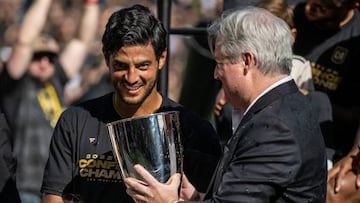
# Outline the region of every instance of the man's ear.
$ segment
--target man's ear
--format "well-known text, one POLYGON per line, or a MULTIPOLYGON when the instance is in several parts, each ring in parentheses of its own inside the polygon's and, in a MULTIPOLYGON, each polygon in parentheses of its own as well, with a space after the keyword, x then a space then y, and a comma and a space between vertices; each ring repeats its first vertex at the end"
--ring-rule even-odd
POLYGON ((161 70, 165 64, 167 57, 167 50, 168 49, 164 50, 159 59, 159 70, 161 70))
POLYGON ((254 56, 252 52, 248 51, 245 51, 242 56, 242 58, 246 66, 250 65, 251 64, 256 65, 256 61, 254 56))

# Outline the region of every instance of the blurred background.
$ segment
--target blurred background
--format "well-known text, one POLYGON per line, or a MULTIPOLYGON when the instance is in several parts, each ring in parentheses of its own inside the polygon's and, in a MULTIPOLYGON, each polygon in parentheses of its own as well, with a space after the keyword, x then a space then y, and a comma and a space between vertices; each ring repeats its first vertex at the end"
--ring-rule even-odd
MULTIPOLYGON (((163 6, 168 4, 169 12, 167 18, 169 25, 169 55, 167 67, 166 93, 172 99, 181 103, 191 110, 195 111, 203 117, 212 120, 212 110, 219 85, 213 78, 214 63, 211 58, 207 45, 207 40, 205 31, 208 23, 222 12, 223 8, 223 0, 167 0, 163 1, 151 0, 100 0, 101 10, 101 19, 99 25, 98 34, 96 39, 91 46, 91 51, 78 76, 71 80, 66 88, 65 99, 69 104, 75 103, 83 94, 76 89, 82 84, 91 85, 100 81, 100 76, 107 73, 107 68, 104 67, 101 49, 101 39, 105 24, 108 18, 112 12, 122 7, 126 7, 135 4, 141 4, 150 7, 154 13, 158 16, 159 6, 167 12, 163 6), (192 32, 192 28, 197 28, 196 32, 192 32)), ((83 4, 83 0, 53 0, 50 13, 49 14, 44 32, 48 33, 56 39, 62 48, 70 39, 75 37, 79 26, 82 12, 83 4)), ((5 62, 9 56, 11 48, 16 38, 18 27, 25 13, 31 4, 33 0, 0 0, 0 57, 5 62)))

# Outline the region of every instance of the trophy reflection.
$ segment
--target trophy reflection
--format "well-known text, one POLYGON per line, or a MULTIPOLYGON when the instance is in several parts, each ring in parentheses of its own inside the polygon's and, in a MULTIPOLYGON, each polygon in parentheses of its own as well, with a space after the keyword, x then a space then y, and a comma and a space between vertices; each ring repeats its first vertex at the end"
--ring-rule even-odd
POLYGON ((122 178, 133 177, 141 180, 142 178, 134 171, 133 166, 136 164, 140 164, 146 168, 158 181, 164 183, 175 173, 181 173, 183 162, 182 145, 180 141, 180 134, 179 111, 166 112, 156 113, 144 116, 124 119, 107 124, 109 134, 114 155, 121 171, 122 178))

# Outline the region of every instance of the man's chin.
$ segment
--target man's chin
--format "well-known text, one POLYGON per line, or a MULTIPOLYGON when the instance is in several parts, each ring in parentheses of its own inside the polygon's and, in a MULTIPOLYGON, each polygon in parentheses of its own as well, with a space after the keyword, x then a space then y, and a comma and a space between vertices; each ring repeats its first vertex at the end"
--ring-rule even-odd
POLYGON ((128 105, 135 106, 141 105, 141 99, 137 98, 123 98, 123 102, 128 105))

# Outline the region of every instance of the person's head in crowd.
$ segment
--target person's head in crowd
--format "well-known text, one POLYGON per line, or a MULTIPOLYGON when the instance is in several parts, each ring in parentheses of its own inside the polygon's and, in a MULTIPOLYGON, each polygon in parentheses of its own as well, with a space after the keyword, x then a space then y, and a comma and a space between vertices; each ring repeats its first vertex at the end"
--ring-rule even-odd
POLYGON ((357 0, 306 0, 305 13, 306 18, 310 21, 314 23, 317 27, 324 29, 336 29, 340 27, 350 20, 353 15, 354 10, 355 6, 357 0))
POLYGON ((214 78, 221 81, 225 92, 226 100, 236 108, 247 108, 250 103, 249 98, 255 95, 250 95, 249 90, 251 86, 251 81, 243 80, 239 78, 234 78, 245 74, 248 68, 253 65, 259 74, 265 77, 276 77, 290 74, 292 63, 292 50, 293 38, 290 32, 289 26, 282 20, 264 9, 255 7, 245 10, 232 12, 229 14, 224 14, 221 25, 215 22, 209 29, 209 45, 215 57, 217 64, 214 73, 214 78), (234 71, 241 71, 237 73, 225 70, 229 67, 238 65, 243 68, 235 68, 234 71))
POLYGON ((113 85, 115 88, 117 96, 122 104, 127 105, 141 105, 144 101, 158 95, 156 86, 158 73, 165 63, 167 50, 167 33, 161 22, 157 20, 148 8, 140 5, 134 5, 132 7, 121 9, 113 13, 109 19, 102 39, 103 47, 103 52, 107 65, 110 70, 113 85))
POLYGON ((34 41, 33 46, 33 54, 29 69, 30 76, 40 81, 41 82, 45 82, 49 80, 53 75, 55 71, 55 63, 58 53, 60 49, 58 44, 55 39, 50 36, 46 34, 43 34, 40 36, 34 41))
POLYGON ((294 18, 294 5, 289 4, 286 0, 263 0, 256 4, 257 7, 265 9, 269 11, 276 16, 284 20, 289 26, 294 37, 295 38, 296 38, 296 34, 297 32, 295 27, 294 18))

